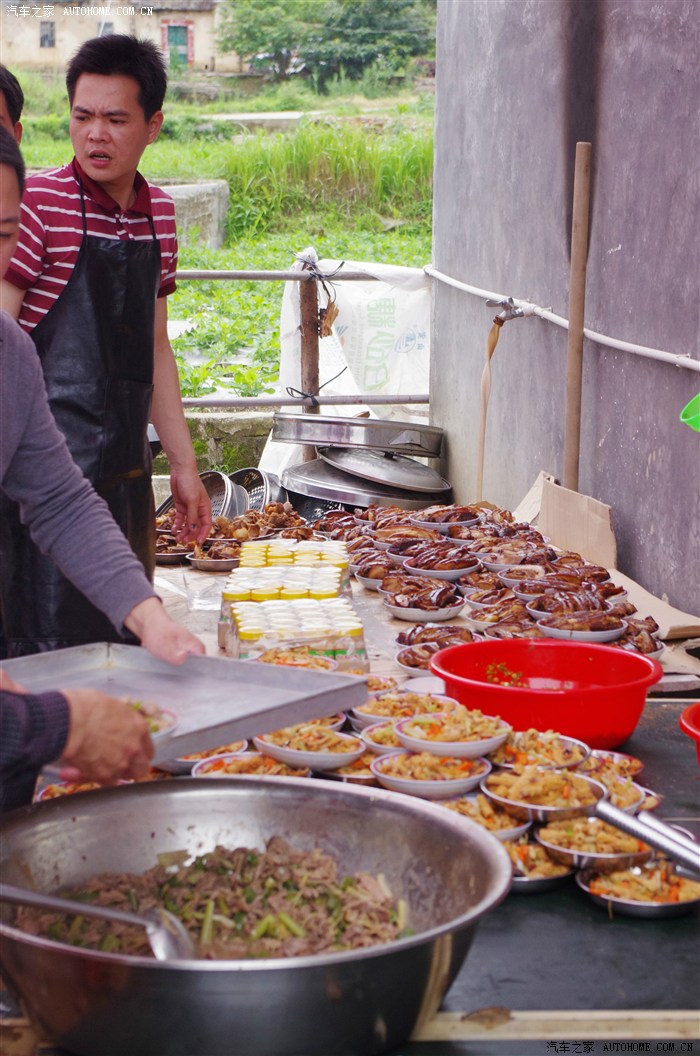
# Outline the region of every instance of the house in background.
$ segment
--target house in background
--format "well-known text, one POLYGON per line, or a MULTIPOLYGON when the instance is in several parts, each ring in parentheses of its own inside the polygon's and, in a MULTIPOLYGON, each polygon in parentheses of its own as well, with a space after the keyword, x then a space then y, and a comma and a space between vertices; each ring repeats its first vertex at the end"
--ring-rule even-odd
POLYGON ((218 4, 213 0, 154 0, 150 3, 130 3, 116 4, 108 2, 44 3, 0 1, 0 60, 11 69, 54 70, 62 74, 70 58, 83 42, 93 37, 115 33, 125 33, 151 39, 168 55, 170 70, 187 69, 225 73, 242 73, 242 63, 235 54, 218 55, 216 45, 218 4))

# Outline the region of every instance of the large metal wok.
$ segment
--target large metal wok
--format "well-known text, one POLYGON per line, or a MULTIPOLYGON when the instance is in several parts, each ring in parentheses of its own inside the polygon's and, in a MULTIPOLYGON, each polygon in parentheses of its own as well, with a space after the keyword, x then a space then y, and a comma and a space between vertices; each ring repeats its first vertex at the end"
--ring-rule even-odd
POLYGON ((507 855, 497 840, 480 827, 439 806, 388 792, 320 780, 243 778, 239 779, 182 779, 65 797, 7 815, 0 828, 1 870, 5 881, 52 892, 105 871, 144 871, 155 863, 156 853, 184 849, 198 854, 220 844, 263 847, 266 839, 279 834, 301 849, 319 847, 332 853, 346 872, 362 869, 384 874, 395 896, 407 899, 414 936, 392 944, 344 953, 282 960, 161 962, 74 948, 24 934, 11 925, 14 909, 3 906, 0 939, 2 972, 38 1027, 69 1051, 88 1056, 369 1056, 400 1045, 420 1022, 433 1015, 467 955, 479 917, 499 903, 510 887, 511 869, 507 855))

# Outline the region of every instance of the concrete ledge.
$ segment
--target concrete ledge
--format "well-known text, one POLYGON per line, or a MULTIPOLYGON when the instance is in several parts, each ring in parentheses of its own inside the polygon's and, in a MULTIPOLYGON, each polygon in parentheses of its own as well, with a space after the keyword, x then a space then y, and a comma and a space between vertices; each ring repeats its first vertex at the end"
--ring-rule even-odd
MULTIPOLYGON (((215 469, 230 473, 237 469, 257 466, 267 439, 272 427, 273 411, 218 411, 208 410, 186 410, 186 417, 193 443, 199 471, 215 469)), ((154 475, 164 475, 169 473, 168 462, 165 454, 160 454, 154 461, 154 475)))
POLYGON ((223 180, 214 180, 193 184, 180 184, 160 185, 174 199, 178 232, 180 237, 184 237, 190 229, 197 229, 199 233, 199 240, 212 249, 222 248, 224 242, 229 190, 227 182, 223 180))

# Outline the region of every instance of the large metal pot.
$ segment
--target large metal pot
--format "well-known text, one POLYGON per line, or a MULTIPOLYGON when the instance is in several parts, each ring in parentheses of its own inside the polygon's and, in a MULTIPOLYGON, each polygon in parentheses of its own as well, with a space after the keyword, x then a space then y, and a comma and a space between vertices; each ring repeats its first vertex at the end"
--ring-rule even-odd
POLYGON ((24 934, 11 926, 14 910, 3 906, 0 939, 2 972, 39 1028, 69 1051, 88 1056, 369 1056, 402 1044, 420 1022, 433 1015, 467 955, 479 917, 499 903, 510 887, 511 870, 507 855, 497 840, 480 827, 441 807, 384 791, 310 779, 189 779, 124 787, 58 799, 5 816, 0 831, 2 875, 6 881, 49 891, 79 882, 103 871, 144 871, 155 863, 156 853, 185 848, 194 855, 220 845, 262 847, 269 836, 280 835, 302 849, 321 848, 334 854, 344 873, 360 869, 384 874, 395 896, 407 899, 414 937, 366 950, 285 960, 160 962, 74 948, 24 934))

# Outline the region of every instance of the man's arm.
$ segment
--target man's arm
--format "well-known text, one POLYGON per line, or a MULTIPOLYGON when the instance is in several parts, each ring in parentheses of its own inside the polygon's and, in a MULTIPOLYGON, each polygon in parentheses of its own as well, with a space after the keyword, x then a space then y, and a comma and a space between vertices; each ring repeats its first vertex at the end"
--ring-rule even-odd
POLYGON ((177 511, 175 525, 177 535, 182 538, 193 538, 201 543, 208 535, 211 525, 211 504, 197 471, 196 460, 182 405, 176 362, 167 332, 167 302, 165 297, 156 300, 154 356, 154 387, 151 418, 170 463, 171 475, 171 490, 177 511))
POLYGON ((0 282, 0 308, 8 313, 16 320, 18 319, 24 298, 25 291, 4 280, 0 282))

